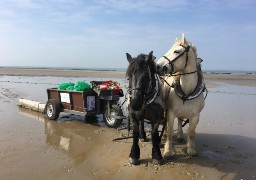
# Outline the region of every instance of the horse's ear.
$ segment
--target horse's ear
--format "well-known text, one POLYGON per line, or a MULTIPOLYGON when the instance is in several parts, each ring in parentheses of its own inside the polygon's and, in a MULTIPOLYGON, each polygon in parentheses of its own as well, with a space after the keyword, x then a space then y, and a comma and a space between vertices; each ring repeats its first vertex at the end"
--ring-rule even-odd
POLYGON ((129 63, 132 61, 132 58, 130 54, 128 53, 126 53, 127 59, 129 63))
POLYGON ((187 42, 184 34, 182 32, 182 39, 181 40, 183 44, 186 44, 187 42))
POLYGON ((199 63, 203 62, 203 59, 202 59, 198 57, 197 60, 197 64, 201 64, 199 63))
POLYGON ((149 54, 147 59, 148 61, 155 60, 155 57, 153 56, 153 52, 152 50, 149 54))
POLYGON ((182 32, 182 37, 181 40, 183 44, 185 40, 185 36, 182 32))

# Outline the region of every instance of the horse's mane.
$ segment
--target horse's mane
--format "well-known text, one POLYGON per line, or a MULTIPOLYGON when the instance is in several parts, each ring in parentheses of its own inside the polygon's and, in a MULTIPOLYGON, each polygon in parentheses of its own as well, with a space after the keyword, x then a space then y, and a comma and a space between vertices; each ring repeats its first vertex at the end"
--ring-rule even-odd
POLYGON ((197 49, 195 45, 190 42, 188 42, 188 43, 194 52, 196 57, 197 57, 197 49))
MULTIPOLYGON (((143 64, 147 63, 146 61, 147 57, 148 56, 144 54, 140 54, 136 57, 138 58, 132 58, 134 59, 130 62, 126 72, 126 76, 128 77, 135 73, 141 73, 145 72, 145 65, 143 64)), ((153 69, 155 73, 155 67, 154 62, 155 61, 150 61, 150 62, 149 66, 152 73, 153 69), (153 64, 151 63, 153 62, 153 64)))

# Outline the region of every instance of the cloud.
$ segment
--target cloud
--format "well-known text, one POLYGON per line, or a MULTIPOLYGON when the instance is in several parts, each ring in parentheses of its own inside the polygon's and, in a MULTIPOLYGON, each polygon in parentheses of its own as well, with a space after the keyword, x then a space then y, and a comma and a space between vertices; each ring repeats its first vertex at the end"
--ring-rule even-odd
POLYGON ((122 11, 132 11, 142 13, 166 12, 179 11, 188 11, 188 13, 192 11, 208 11, 206 10, 215 11, 220 11, 233 9, 240 10, 252 9, 255 5, 255 1, 253 0, 214 0, 216 1, 208 0, 199 0, 195 1, 185 0, 157 0, 159 1, 151 0, 139 0, 141 1, 135 0, 95 0, 94 3, 97 4, 101 5, 103 9, 105 9, 107 12, 111 10, 122 11))
POLYGON ((172 9, 173 10, 177 8, 183 7, 188 5, 189 3, 189 1, 185 0, 178 0, 180 1, 174 0, 157 0, 159 1, 151 0, 139 0, 141 1, 133 0, 98 0, 93 2, 95 2, 95 3, 103 6, 105 10, 106 9, 112 9, 120 11, 136 11, 142 13, 149 13, 161 11, 168 9, 168 10, 172 9))
POLYGON ((216 0, 197 0, 199 1, 189 4, 192 6, 197 10, 210 11, 216 11, 214 12, 221 11, 238 10, 245 10, 252 9, 255 7, 256 3, 254 0, 216 0))
POLYGON ((6 1, 16 7, 20 8, 31 9, 36 9, 40 8, 40 7, 39 3, 34 2, 36 1, 30 0, 8 0, 6 1))
POLYGON ((1 55, 9 60, 4 63, 8 63, 12 60, 14 65, 22 60, 43 66, 46 63, 53 62, 57 65, 64 60, 67 67, 75 64, 87 66, 88 64, 92 67, 107 66, 124 67, 122 59, 123 59, 126 51, 135 56, 139 53, 147 53, 152 50, 157 58, 163 55, 171 46, 174 42, 176 35, 179 39, 182 32, 185 33, 186 37, 198 47, 199 54, 210 66, 214 63, 221 64, 223 57, 230 65, 233 59, 250 59, 249 55, 253 54, 255 46, 255 40, 256 25, 253 21, 255 16, 253 8, 255 3, 251 0, 246 1, 238 0, 218 0, 214 1, 206 0, 199 0, 195 1, 185 0, 175 1, 177 0, 135 0, 96 0, 92 1, 86 0, 51 0, 47 1, 39 0, 16 0, 0 1, 0 41, 2 42, 0 46, 1 55), (246 49, 244 44, 251 48, 245 57, 234 53, 241 51, 245 53, 246 49))

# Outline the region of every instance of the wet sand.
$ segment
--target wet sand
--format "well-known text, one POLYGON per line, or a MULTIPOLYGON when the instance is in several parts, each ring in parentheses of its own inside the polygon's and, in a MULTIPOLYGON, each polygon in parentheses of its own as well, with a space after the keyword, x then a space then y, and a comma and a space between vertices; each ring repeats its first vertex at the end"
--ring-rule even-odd
POLYGON ((119 78, 123 78, 125 74, 124 72, 116 71, 106 71, 102 70, 97 71, 85 70, 70 70, 50 69, 38 69, 34 68, 30 69, 26 68, 6 68, 0 67, 0 75, 20 76, 46 76, 65 77, 99 77, 114 78, 112 77, 119 78))
POLYGON ((43 114, 17 107, 18 98, 25 98, 43 102, 47 101, 46 88, 54 87, 63 82, 76 82, 81 79, 89 82, 93 80, 106 80, 111 79, 119 81, 123 86, 127 83, 123 72, 99 71, 88 71, 81 75, 81 71, 64 71, 54 70, 50 72, 46 70, 21 72, 15 69, 0 68, 0 115, 0 179, 256 179, 256 173, 256 90, 256 75, 227 75, 205 74, 206 81, 209 92, 197 129, 196 146, 198 157, 188 158, 184 152, 185 144, 175 144, 176 155, 174 159, 165 159, 162 166, 154 166, 151 162, 151 142, 141 142, 141 164, 137 166, 128 165, 128 157, 131 145, 131 139, 115 142, 111 140, 120 136, 117 130, 106 127, 102 121, 102 117, 85 121, 83 117, 66 114, 62 114, 57 121, 48 121, 43 114))

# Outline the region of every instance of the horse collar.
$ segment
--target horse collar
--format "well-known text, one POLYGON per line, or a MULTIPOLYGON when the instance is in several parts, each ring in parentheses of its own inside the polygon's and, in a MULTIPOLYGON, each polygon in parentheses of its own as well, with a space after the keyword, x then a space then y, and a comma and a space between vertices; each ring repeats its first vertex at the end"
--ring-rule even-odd
POLYGON ((198 72, 198 82, 196 87, 193 92, 188 95, 187 95, 182 91, 179 80, 178 81, 174 81, 172 85, 175 91, 175 92, 184 102, 190 100, 197 98, 200 94, 206 90, 205 84, 203 82, 202 72, 198 72))
POLYGON ((159 79, 157 74, 155 73, 153 74, 152 75, 152 80, 151 84, 154 86, 152 86, 147 94, 144 99, 145 101, 145 103, 143 104, 147 105, 151 104, 156 98, 159 94, 159 79))

